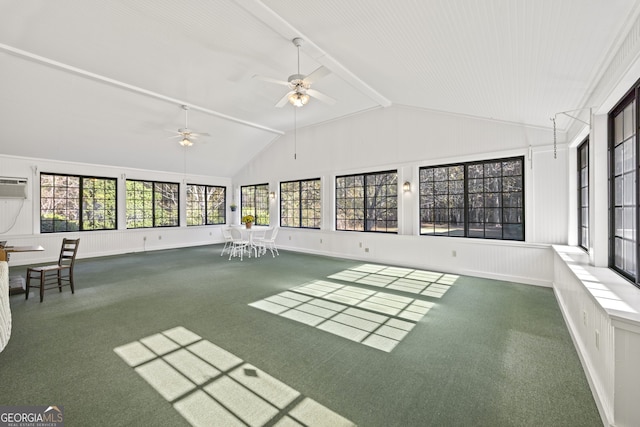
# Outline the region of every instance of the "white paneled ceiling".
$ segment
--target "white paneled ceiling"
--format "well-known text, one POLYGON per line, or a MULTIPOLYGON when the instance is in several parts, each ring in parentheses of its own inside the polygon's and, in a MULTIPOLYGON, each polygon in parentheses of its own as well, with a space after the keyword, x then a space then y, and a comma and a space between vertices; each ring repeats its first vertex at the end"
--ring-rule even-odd
MULTIPOLYGON (((252 77, 258 75, 284 80, 297 70, 296 48, 290 41, 295 37, 305 38, 299 64, 304 75, 323 65, 332 72, 312 87, 336 99, 334 106, 314 100, 297 111, 298 127, 314 124, 373 108, 398 104, 549 128, 554 113, 586 107, 587 98, 640 10, 638 0, 262 0, 28 0, 0 0, 0 154, 16 155, 177 172, 185 172, 184 150, 168 132, 184 126, 183 104, 190 104, 189 127, 212 135, 187 150, 189 173, 230 177, 250 159, 294 126, 294 106, 274 107, 288 89, 252 77)), ((569 126, 568 117, 559 124, 569 126)))

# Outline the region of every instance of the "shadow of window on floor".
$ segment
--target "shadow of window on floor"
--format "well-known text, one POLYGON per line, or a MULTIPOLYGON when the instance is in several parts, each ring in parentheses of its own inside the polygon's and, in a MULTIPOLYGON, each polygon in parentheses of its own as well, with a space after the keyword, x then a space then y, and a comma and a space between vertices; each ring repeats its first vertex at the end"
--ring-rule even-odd
POLYGON ((118 347, 113 350, 143 378, 190 423, 195 426, 214 426, 315 425, 354 426, 355 424, 300 393, 261 370, 183 327, 179 326, 118 347))

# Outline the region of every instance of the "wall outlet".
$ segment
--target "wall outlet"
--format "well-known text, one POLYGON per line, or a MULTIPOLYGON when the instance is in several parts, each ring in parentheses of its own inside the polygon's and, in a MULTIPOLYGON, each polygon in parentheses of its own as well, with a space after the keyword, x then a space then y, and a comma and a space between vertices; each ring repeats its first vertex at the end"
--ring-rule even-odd
POLYGON ((160 234, 158 237, 158 240, 162 240, 162 236, 160 234))
POLYGON ((586 310, 583 310, 583 322, 584 326, 587 326, 587 314, 586 310))
POLYGON ((362 248, 363 246, 362 242, 359 242, 359 247, 362 248))
POLYGON ((145 235, 143 238, 143 241, 146 241, 147 239, 147 238, 145 235))
POLYGON ((598 330, 596 328, 595 333, 595 345, 597 349, 599 349, 600 341, 600 334, 598 330))
POLYGON ((209 235, 212 236, 212 232, 209 232, 209 235))
POLYGON ((368 247, 363 250, 367 253, 369 252, 369 248, 368 247))
POLYGON ((320 239, 320 244, 324 243, 323 242, 323 239, 320 239))
POLYGON ((452 250, 452 254, 451 252, 452 257, 456 257, 457 256, 457 252, 456 250, 452 250))
POLYGON ((292 239, 291 235, 289 235, 288 238, 290 241, 292 239))

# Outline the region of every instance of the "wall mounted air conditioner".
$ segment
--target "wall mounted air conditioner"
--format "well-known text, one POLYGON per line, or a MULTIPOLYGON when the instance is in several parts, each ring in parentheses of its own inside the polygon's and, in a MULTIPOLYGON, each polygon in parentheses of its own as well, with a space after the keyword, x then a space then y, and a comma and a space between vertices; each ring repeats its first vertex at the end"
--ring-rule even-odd
POLYGON ((20 178, 0 177, 0 198, 18 198, 27 199, 27 188, 28 180, 25 178, 20 178))

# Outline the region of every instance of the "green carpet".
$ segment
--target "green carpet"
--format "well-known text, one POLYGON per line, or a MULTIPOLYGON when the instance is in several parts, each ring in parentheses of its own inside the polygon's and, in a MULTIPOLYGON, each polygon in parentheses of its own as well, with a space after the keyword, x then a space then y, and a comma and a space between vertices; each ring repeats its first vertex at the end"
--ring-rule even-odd
MULTIPOLYGON (((47 291, 42 305, 36 297, 12 296, 13 332, 7 348, 0 354, 0 405, 64 405, 66 426, 177 426, 189 424, 178 411, 114 351, 117 347, 181 326, 239 358, 359 426, 598 426, 602 424, 584 374, 551 289, 463 276, 440 298, 349 282, 343 284, 435 303, 390 353, 253 307, 249 304, 363 264, 359 262, 281 251, 281 256, 229 261, 220 255, 221 245, 199 247, 81 260, 76 263, 76 293, 47 291)), ((25 274, 26 266, 11 267, 11 274, 25 274)))

